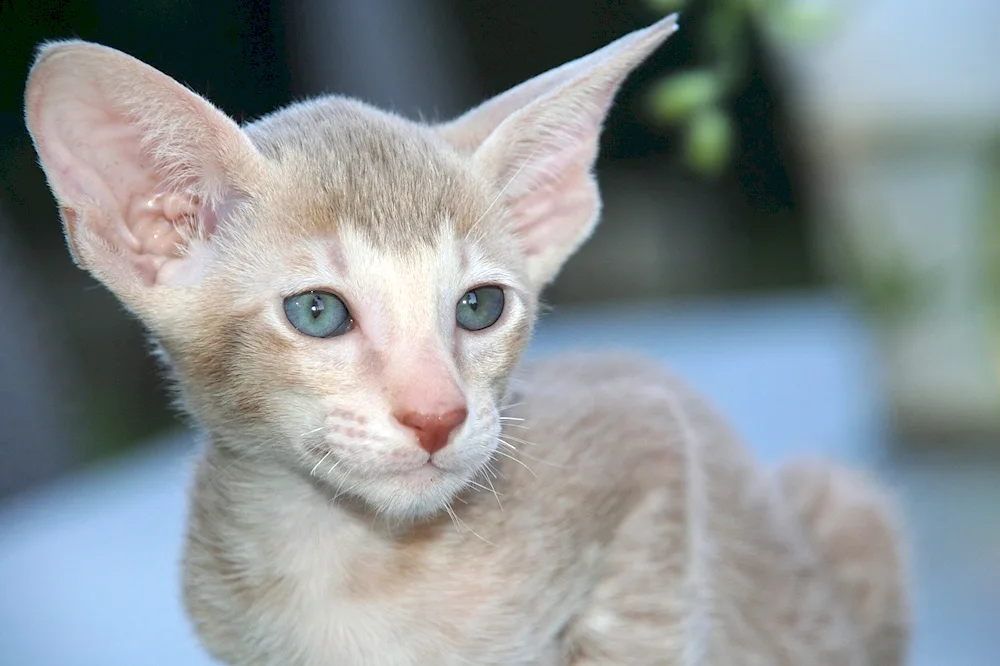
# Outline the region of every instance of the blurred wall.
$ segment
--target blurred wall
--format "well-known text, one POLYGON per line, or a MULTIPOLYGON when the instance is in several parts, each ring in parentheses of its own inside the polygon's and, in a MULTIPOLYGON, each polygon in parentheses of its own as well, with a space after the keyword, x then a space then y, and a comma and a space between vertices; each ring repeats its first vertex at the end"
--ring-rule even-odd
POLYGON ((68 398, 80 389, 72 367, 68 362, 64 328, 57 325, 61 308, 59 301, 43 282, 39 282, 25 264, 26 254, 9 234, 10 227, 2 223, 5 217, 0 209, 0 307, 5 325, 0 326, 0 470, 0 497, 30 487, 76 462, 81 452, 78 424, 86 416, 75 411, 68 398))
POLYGON ((841 12, 829 37, 805 46, 788 45, 779 52, 796 119, 807 128, 808 148, 824 185, 817 193, 823 213, 814 219, 816 248, 828 274, 851 284, 864 301, 882 340, 882 354, 894 421, 908 442, 924 447, 1000 451, 1000 206, 997 189, 1000 178, 1000 80, 999 3, 994 0, 954 0, 945 6, 926 0, 869 0, 841 12))

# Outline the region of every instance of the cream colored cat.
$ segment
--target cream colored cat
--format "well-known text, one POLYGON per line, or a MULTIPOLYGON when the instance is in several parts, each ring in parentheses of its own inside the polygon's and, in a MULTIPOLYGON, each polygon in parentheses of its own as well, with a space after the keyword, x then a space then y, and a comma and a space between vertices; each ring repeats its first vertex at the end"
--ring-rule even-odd
POLYGON ((857 474, 819 464, 788 465, 773 476, 758 469, 719 418, 664 371, 625 356, 569 356, 513 372, 531 332, 540 292, 596 224, 600 199, 592 173, 602 122, 623 79, 676 29, 672 17, 508 91, 447 125, 419 124, 338 96, 296 104, 243 128, 169 77, 113 49, 76 41, 44 45, 27 84, 26 120, 60 209, 72 254, 145 323, 174 371, 183 405, 207 433, 193 491, 184 569, 184 597, 198 634, 211 655, 230 664, 272 666, 385 665, 892 665, 904 662, 908 614, 894 520, 879 492, 857 474))

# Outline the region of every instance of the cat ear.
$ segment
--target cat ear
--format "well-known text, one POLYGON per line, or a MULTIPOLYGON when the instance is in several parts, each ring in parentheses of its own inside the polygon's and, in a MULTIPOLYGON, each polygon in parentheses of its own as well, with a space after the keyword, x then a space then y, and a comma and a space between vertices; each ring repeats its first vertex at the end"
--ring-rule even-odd
POLYGON ((598 151, 603 121, 623 80, 678 28, 674 14, 648 27, 632 33, 595 52, 536 77, 496 97, 439 129, 445 138, 461 152, 471 152, 475 170, 493 185, 513 222, 528 260, 529 276, 538 289, 553 279, 561 266, 594 229, 600 208, 600 198, 592 170, 598 151))
POLYGON ((262 161, 249 139, 228 116, 171 78, 132 57, 107 47, 76 40, 43 45, 29 75, 25 95, 26 123, 62 217, 69 246, 75 259, 129 304, 154 285, 181 285, 196 282, 211 254, 210 240, 219 220, 249 186, 262 161))

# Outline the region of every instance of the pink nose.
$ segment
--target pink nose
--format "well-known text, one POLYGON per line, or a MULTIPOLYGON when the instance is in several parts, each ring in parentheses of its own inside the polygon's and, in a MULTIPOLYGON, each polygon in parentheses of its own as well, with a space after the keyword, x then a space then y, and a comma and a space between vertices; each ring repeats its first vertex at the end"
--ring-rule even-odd
POLYGON ((396 421, 410 429, 415 433, 419 446, 429 453, 433 454, 446 446, 450 433, 464 422, 467 416, 467 409, 464 407, 439 414, 427 414, 416 412, 407 412, 395 415, 396 421))

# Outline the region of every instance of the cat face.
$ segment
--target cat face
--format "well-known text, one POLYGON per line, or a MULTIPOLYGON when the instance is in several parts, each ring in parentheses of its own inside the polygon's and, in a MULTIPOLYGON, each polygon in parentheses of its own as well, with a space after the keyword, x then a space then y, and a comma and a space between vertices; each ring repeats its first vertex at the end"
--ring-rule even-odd
POLYGON ((601 125, 621 81, 676 28, 672 17, 508 91, 444 126, 418 124, 336 96, 297 104, 242 129, 204 100, 154 69, 107 47, 77 42, 50 44, 41 50, 26 90, 26 120, 62 214, 71 250, 79 263, 115 292, 160 341, 187 410, 208 430, 215 445, 298 471, 329 491, 362 500, 374 510, 398 518, 416 518, 439 510, 489 465, 496 450, 507 380, 531 332, 539 293, 596 224, 600 202, 592 172, 601 125))
POLYGON ((335 492, 348 491, 388 515, 415 517, 438 509, 488 465, 496 448, 505 383, 530 333, 537 296, 529 284, 524 258, 500 207, 489 208, 495 194, 465 169, 465 160, 442 150, 443 142, 434 133, 335 99, 288 110, 246 131, 274 166, 262 193, 229 214, 231 233, 213 243, 214 257, 198 283, 188 288, 187 327, 165 327, 160 337, 179 376, 187 404, 198 420, 241 452, 297 467, 335 492), (329 141, 334 151, 317 141, 300 147, 285 134, 306 128, 310 112, 319 114, 308 131, 329 141), (324 156, 346 152, 371 165, 387 154, 395 168, 363 169, 324 156))

